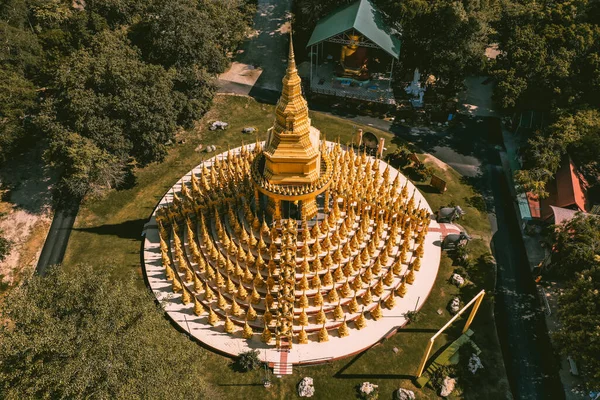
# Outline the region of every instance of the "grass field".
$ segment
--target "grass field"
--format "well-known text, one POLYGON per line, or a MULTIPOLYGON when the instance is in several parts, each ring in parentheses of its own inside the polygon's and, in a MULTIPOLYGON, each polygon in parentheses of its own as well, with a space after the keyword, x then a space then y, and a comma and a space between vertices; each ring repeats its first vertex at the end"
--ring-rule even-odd
MULTIPOLYGON (((266 371, 258 371, 242 374, 233 370, 228 359, 197 346, 198 362, 206 364, 207 381, 222 388, 225 398, 242 398, 283 399, 295 397, 296 385, 304 375, 315 378, 316 399, 351 399, 356 397, 356 386, 365 381, 380 385, 380 398, 390 399, 393 391, 401 386, 415 391, 419 399, 438 398, 432 389, 417 390, 411 382, 429 337, 451 317, 446 307, 454 295, 460 295, 465 303, 481 289, 486 289, 489 293, 472 327, 475 332, 474 340, 483 350, 482 358, 485 367, 474 381, 463 383, 464 393, 457 393, 455 398, 505 398, 508 387, 492 314, 495 270, 487 264, 478 263, 466 272, 473 283, 465 288, 459 289, 447 282, 456 268, 449 257, 443 256, 439 274, 431 294, 420 313, 420 318, 383 343, 355 357, 318 366, 294 368, 294 375, 274 380, 270 390, 263 389, 261 382, 266 371)), ((158 201, 177 180, 205 158, 215 155, 195 151, 198 145, 215 144, 218 152, 256 140, 241 133, 243 126, 254 126, 263 134, 273 121, 273 106, 261 104, 244 97, 218 96, 212 109, 198 125, 196 130, 181 133, 178 138, 183 144, 174 145, 164 162, 147 166, 136 171, 137 182, 129 189, 109 192, 104 198, 90 201, 81 208, 67 250, 64 267, 75 271, 78 263, 91 263, 100 267, 108 262, 122 266, 121 271, 134 270, 140 272, 140 236, 143 226, 158 201), (206 130, 208 121, 221 119, 230 123, 230 130, 213 132, 206 130)), ((490 228, 485 213, 467 205, 465 200, 477 195, 472 188, 462 183, 458 173, 439 161, 423 155, 426 164, 434 169, 435 173, 448 181, 448 191, 444 194, 433 193, 424 183, 417 183, 433 209, 452 202, 463 205, 467 214, 460 222, 476 239, 470 245, 474 259, 489 251, 490 228)), ((358 125, 326 114, 311 113, 312 122, 330 141, 339 138, 342 143, 349 143, 358 125)), ((462 325, 460 321, 437 340, 434 352, 459 335, 462 325)), ((361 127, 387 139, 388 152, 394 152, 396 145, 391 143, 392 134, 368 127, 361 127)))

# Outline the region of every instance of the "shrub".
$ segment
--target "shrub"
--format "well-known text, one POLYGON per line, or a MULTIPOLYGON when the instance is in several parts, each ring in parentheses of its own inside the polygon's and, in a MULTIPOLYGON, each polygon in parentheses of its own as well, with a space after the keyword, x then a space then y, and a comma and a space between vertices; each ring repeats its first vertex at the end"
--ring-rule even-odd
POLYGON ((3 236, 3 232, 1 230, 0 233, 0 262, 4 261, 7 256, 9 255, 11 249, 12 243, 7 239, 3 236))
POLYGON ((243 371, 250 371, 258 369, 262 366, 262 362, 259 357, 259 350, 248 350, 250 351, 242 352, 239 356, 237 363, 238 367, 243 371))
POLYGON ((419 318, 419 311, 407 311, 404 315, 405 317, 408 321, 408 323, 417 322, 418 322, 419 318))

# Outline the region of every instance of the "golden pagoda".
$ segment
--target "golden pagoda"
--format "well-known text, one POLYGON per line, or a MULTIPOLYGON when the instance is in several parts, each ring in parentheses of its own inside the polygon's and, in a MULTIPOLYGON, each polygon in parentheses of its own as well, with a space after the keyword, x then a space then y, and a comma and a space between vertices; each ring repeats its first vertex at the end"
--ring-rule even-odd
POLYGON ((283 89, 275 110, 276 114, 274 124, 268 131, 263 151, 256 157, 252 166, 252 175, 256 189, 255 198, 260 199, 259 192, 267 198, 267 213, 274 219, 291 216, 282 214, 282 210, 288 210, 291 205, 300 209, 300 218, 311 219, 317 214, 316 197, 330 186, 332 175, 332 166, 326 152, 325 145, 320 139, 320 131, 311 125, 307 103, 302 94, 301 81, 297 70, 294 56, 292 36, 290 32, 290 44, 287 70, 283 80, 283 89))
POLYGON ((330 331, 337 330, 341 338, 367 326, 366 314, 376 320, 383 316, 414 288, 413 283, 428 265, 420 260, 425 252, 423 244, 429 223, 429 211, 408 194, 407 183, 401 190, 399 178, 389 179, 389 169, 381 173, 380 162, 350 148, 320 140, 320 131, 311 126, 307 104, 302 94, 290 36, 289 61, 274 121, 264 145, 246 146, 216 156, 191 172, 189 181, 181 179, 179 193, 172 192, 173 200, 156 209, 156 220, 159 228, 160 260, 164 268, 164 285, 172 287, 174 298, 196 315, 194 323, 208 324, 221 334, 245 338, 249 346, 260 346, 259 339, 278 348, 289 349, 295 344, 327 342, 330 331), (324 200, 317 221, 317 198, 324 200), (264 218, 265 210, 274 223, 268 224, 264 218))

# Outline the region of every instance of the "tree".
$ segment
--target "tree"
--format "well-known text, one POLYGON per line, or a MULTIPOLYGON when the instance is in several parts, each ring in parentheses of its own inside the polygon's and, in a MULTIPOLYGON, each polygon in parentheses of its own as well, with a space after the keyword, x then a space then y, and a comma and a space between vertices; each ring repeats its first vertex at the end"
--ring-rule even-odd
MULTIPOLYGON (((418 1, 420 12, 409 12, 399 3, 395 3, 405 17, 399 21, 397 28, 401 30, 403 43, 401 56, 404 68, 411 71, 418 67, 424 75, 434 75, 438 80, 438 85, 446 88, 453 92, 461 87, 464 79, 468 72, 477 72, 483 64, 484 51, 488 41, 488 16, 484 13, 474 10, 468 11, 462 2, 433 1, 428 6, 418 1)), ((386 10, 390 16, 399 15, 394 12, 395 8, 386 10)))
POLYGON ((260 354, 258 350, 247 350, 249 351, 241 352, 236 362, 236 366, 240 368, 244 372, 255 370, 260 368, 263 364, 260 358, 260 354))
POLYGON ((35 276, 23 285, 11 291, 2 308, 4 325, 0 329, 0 397, 7 399, 40 398, 117 398, 140 399, 191 398, 218 398, 218 394, 204 382, 204 369, 198 359, 204 350, 184 337, 171 327, 155 304, 152 295, 139 285, 139 280, 133 273, 122 275, 113 267, 95 268, 84 264, 70 271, 59 267, 52 268, 46 277, 35 276))
POLYGON ((522 186, 525 191, 529 191, 543 198, 547 197, 546 184, 552 179, 559 168, 562 159, 567 153, 571 154, 579 166, 586 172, 591 182, 595 182, 600 170, 597 156, 600 152, 600 111, 593 109, 583 109, 574 114, 564 113, 549 128, 537 132, 529 139, 525 154, 525 160, 524 169, 519 171, 516 175, 516 179, 522 186))
POLYGON ((495 73, 501 84, 496 91, 496 95, 501 105, 507 108, 529 108, 548 109, 574 107, 585 104, 594 105, 600 104, 600 83, 598 79, 600 50, 600 22, 597 17, 598 3, 584 0, 534 2, 518 0, 504 2, 501 17, 495 27, 498 32, 497 37, 501 54, 496 60, 495 73), (509 80, 501 80, 506 76, 509 80))
POLYGON ((551 263, 552 271, 562 278, 567 279, 573 278, 575 274, 590 269, 600 261, 600 218, 593 215, 587 216, 583 214, 579 215, 562 225, 557 227, 557 229, 551 233, 550 240, 553 244, 551 259, 551 263))
POLYGON ((595 264, 576 275, 575 279, 570 281, 559 299, 559 310, 561 325, 554 337, 564 355, 569 355, 584 366, 583 369, 589 389, 594 389, 600 386, 600 337, 598 333, 600 329, 600 256, 596 256, 595 264))
MULTIPOLYGON (((153 1, 147 10, 148 16, 134 28, 132 35, 133 42, 142 49, 145 59, 150 62, 162 65, 166 68, 175 67, 177 68, 198 65, 210 73, 221 73, 227 65, 226 53, 218 37, 224 28, 216 29, 211 17, 202 3, 194 0, 177 0, 168 2, 160 1, 153 1)), ((219 21, 223 21, 222 15, 219 21)))
POLYGON ((138 51, 130 46, 124 34, 118 32, 102 31, 94 40, 90 49, 79 50, 68 57, 57 72, 52 99, 45 104, 44 111, 38 118, 38 125, 46 134, 50 142, 48 157, 50 161, 63 169, 63 187, 69 189, 68 193, 81 196, 102 187, 114 187, 119 177, 118 171, 128 163, 130 158, 142 164, 161 160, 166 155, 166 142, 173 138, 179 111, 173 91, 174 71, 166 71, 161 66, 147 64, 140 60, 138 51))
POLYGON ((22 73, 0 66, 0 163, 1 165, 12 152, 15 146, 22 140, 26 138, 26 130, 27 120, 31 118, 30 113, 34 112, 36 105, 36 94, 35 87, 31 81, 27 79, 22 73))
POLYGON ((551 262, 552 271, 564 280, 566 286, 559 299, 559 315, 561 323, 560 328, 554 336, 561 351, 584 365, 588 384, 591 389, 600 385, 600 337, 598 333, 600 325, 600 218, 594 215, 587 215, 579 214, 573 219, 556 228, 552 233, 550 238, 553 245, 552 249, 551 262))
POLYGON ((27 10, 23 2, 16 1, 12 2, 8 1, 0 5, 0 35, 3 44, 0 48, 0 164, 2 164, 13 151, 15 147, 27 138, 27 122, 31 114, 36 111, 36 88, 31 78, 39 66, 41 50, 36 36, 25 26, 26 22, 27 10))

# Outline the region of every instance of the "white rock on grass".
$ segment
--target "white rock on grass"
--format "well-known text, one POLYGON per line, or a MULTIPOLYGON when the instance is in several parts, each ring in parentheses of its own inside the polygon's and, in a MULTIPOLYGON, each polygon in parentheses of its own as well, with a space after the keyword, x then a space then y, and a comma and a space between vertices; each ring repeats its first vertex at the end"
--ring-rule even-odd
POLYGON ((363 382, 360 388, 361 393, 366 394, 364 395, 369 395, 378 388, 378 385, 375 385, 369 382, 363 382))
POLYGON ((456 274, 453 274, 451 279, 453 284, 459 287, 461 287, 465 284, 465 280, 461 275, 454 273, 456 274))
POLYGON ((458 313, 460 309, 460 300, 458 297, 454 297, 450 304, 450 312, 454 315, 458 313))
POLYGON ((309 377, 304 377, 301 381, 298 386, 298 395, 301 397, 311 397, 315 394, 315 389, 313 385, 313 378, 309 377))
POLYGON ((477 355, 473 353, 470 358, 468 364, 468 368, 471 373, 474 374, 480 369, 484 368, 480 358, 477 355))
POLYGON ((402 388, 399 388, 397 392, 396 390, 395 396, 395 400, 415 400, 416 398, 414 392, 410 390, 402 388))
POLYGON ((454 391, 456 383, 456 380, 447 376, 447 377, 444 378, 441 389, 440 394, 441 397, 446 397, 448 396, 454 391))

